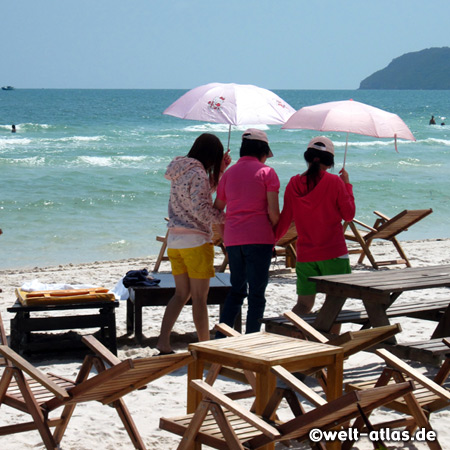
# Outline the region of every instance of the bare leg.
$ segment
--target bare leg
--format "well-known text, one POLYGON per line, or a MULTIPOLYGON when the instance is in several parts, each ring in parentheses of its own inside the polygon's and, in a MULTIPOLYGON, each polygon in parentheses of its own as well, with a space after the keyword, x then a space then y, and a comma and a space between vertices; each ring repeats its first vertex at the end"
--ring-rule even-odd
POLYGON ((199 341, 205 341, 210 339, 209 324, 207 305, 207 298, 209 290, 210 279, 195 279, 191 278, 190 281, 192 300, 193 316, 194 323, 196 328, 199 341))
POLYGON ((315 301, 315 294, 311 294, 313 295, 298 295, 297 303, 292 310, 295 313, 300 316, 303 315, 310 313, 314 305, 315 301))
POLYGON ((182 309, 189 299, 190 297, 190 280, 187 273, 174 276, 176 289, 174 296, 170 300, 166 308, 161 326, 160 335, 156 346, 161 352, 166 353, 172 351, 170 343, 170 335, 173 327, 180 314, 182 309))

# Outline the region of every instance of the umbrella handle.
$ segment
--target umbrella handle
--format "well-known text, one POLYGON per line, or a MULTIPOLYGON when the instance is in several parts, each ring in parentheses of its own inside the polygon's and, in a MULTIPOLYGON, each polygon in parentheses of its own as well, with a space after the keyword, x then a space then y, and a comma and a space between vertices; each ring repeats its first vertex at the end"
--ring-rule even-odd
POLYGON ((231 149, 230 148, 230 144, 231 128, 231 124, 229 124, 228 142, 227 146, 227 150, 231 149))

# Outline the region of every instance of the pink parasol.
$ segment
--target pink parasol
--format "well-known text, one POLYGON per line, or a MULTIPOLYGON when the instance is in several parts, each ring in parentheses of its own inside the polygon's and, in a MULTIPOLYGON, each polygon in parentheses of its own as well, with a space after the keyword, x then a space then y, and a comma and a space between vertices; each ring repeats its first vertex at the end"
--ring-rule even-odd
POLYGON ((270 90, 251 85, 215 83, 210 83, 193 89, 187 92, 166 109, 163 113, 184 119, 203 121, 215 123, 229 124, 228 147, 230 138, 231 125, 284 124, 295 111, 291 106, 270 90))
POLYGON ((329 102, 311 106, 303 107, 292 115, 282 127, 284 129, 307 129, 331 132, 346 132, 347 136, 344 159, 344 168, 346 159, 348 140, 348 134, 352 133, 381 138, 395 138, 395 150, 397 151, 397 138, 415 141, 416 139, 401 118, 397 115, 366 104, 351 100, 341 101, 329 102))

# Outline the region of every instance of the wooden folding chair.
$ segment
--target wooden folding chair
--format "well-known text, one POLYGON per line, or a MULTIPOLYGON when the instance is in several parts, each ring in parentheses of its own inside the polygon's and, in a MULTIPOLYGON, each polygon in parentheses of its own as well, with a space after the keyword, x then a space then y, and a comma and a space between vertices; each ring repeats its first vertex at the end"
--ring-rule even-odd
MULTIPOLYGON (((224 259, 217 270, 219 272, 225 272, 228 264, 228 257, 225 246, 224 246, 221 232, 220 231, 220 225, 214 224, 212 227, 213 233, 212 242, 214 246, 219 247, 223 254, 224 259)), ((168 229, 165 236, 156 236, 156 240, 161 243, 161 247, 152 272, 158 272, 162 261, 168 261, 169 259, 166 254, 167 248, 167 242, 169 231, 168 229)), ((167 221, 170 219, 166 218, 164 219, 167 221)))
POLYGON ((404 264, 408 267, 412 267, 406 255, 397 238, 399 234, 432 213, 432 208, 421 210, 405 210, 398 214, 394 218, 390 218, 377 211, 373 211, 378 217, 372 227, 365 224, 355 219, 351 222, 344 222, 344 234, 346 240, 359 244, 360 249, 349 249, 349 254, 361 254, 357 263, 362 263, 366 255, 374 268, 377 269, 381 266, 404 264), (371 243, 377 239, 391 241, 399 254, 400 259, 381 261, 376 260, 370 249, 371 243), (363 230, 359 229, 357 225, 364 228, 363 230))
POLYGON ((285 256, 285 264, 286 268, 295 268, 297 257, 296 247, 297 237, 298 237, 296 227, 293 221, 285 235, 278 240, 275 245, 275 256, 285 256))
POLYGON ((52 374, 46 375, 37 369, 6 345, 0 345, 0 354, 6 359, 7 364, 0 381, 0 405, 4 404, 31 415, 32 421, 0 427, 0 436, 38 429, 46 449, 56 449, 61 441, 77 404, 84 402, 97 401, 115 408, 135 448, 145 450, 145 445, 122 398, 126 394, 145 386, 150 382, 183 366, 192 360, 188 352, 178 354, 135 359, 120 360, 92 336, 86 336, 82 339, 96 354, 86 356, 75 381, 52 374), (63 407, 61 415, 50 419, 50 413, 61 406, 63 407), (93 367, 99 373, 88 378, 93 367), (54 432, 49 431, 51 427, 55 427, 54 432))
MULTIPOLYGON (((401 331, 401 324, 396 324, 385 326, 355 331, 349 331, 337 336, 333 336, 329 339, 310 325, 295 313, 291 311, 287 311, 282 315, 293 323, 303 335, 305 339, 330 345, 338 346, 344 348, 344 360, 357 352, 367 350, 380 343, 388 339, 401 331)), ((322 371, 306 373, 308 375, 314 374, 318 379, 325 391, 327 384, 327 376, 325 370, 320 370, 322 371)))
POLYGON ((190 385, 202 394, 203 398, 194 414, 172 418, 160 418, 160 428, 182 436, 178 449, 189 449, 194 444, 204 444, 217 449, 256 449, 269 444, 281 441, 287 443, 291 440, 307 440, 310 432, 314 427, 323 430, 335 429, 348 424, 352 419, 360 416, 360 411, 366 414, 400 396, 404 396, 413 389, 413 382, 395 384, 361 392, 353 396, 348 394, 328 403, 280 365, 270 369, 290 387, 286 388, 277 388, 269 400, 262 415, 258 416, 214 388, 203 380, 192 380, 190 385), (285 397, 295 418, 284 422, 270 420, 275 414, 281 402, 285 397), (306 413, 295 393, 319 406, 306 413))
MULTIPOLYGON (((394 422, 389 422, 379 426, 400 427, 405 427, 411 434, 417 427, 424 428, 429 431, 433 429, 429 420, 431 414, 450 405, 450 389, 444 385, 450 373, 450 354, 449 354, 436 375, 433 380, 425 376, 385 349, 379 349, 375 352, 386 361, 388 367, 384 370, 378 379, 365 381, 360 383, 349 383, 345 386, 347 391, 357 390, 359 391, 372 388, 376 386, 390 385, 396 382, 401 383, 407 380, 413 380, 416 387, 411 394, 388 403, 386 407, 407 415, 406 417, 399 419, 394 422)), ((430 449, 442 449, 438 441, 432 442, 428 442, 430 449)), ((450 346, 450 341, 445 343, 450 346)), ((363 424, 356 424, 357 427, 363 424)))

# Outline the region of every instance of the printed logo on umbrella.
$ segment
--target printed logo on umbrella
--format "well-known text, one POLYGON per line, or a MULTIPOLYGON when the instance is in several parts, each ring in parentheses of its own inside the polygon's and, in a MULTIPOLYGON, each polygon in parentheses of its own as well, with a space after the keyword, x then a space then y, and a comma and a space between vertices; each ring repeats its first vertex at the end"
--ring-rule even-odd
POLYGON ((208 104, 212 110, 220 110, 220 108, 222 104, 225 100, 225 97, 219 96, 221 97, 216 97, 212 100, 208 102, 208 104))

